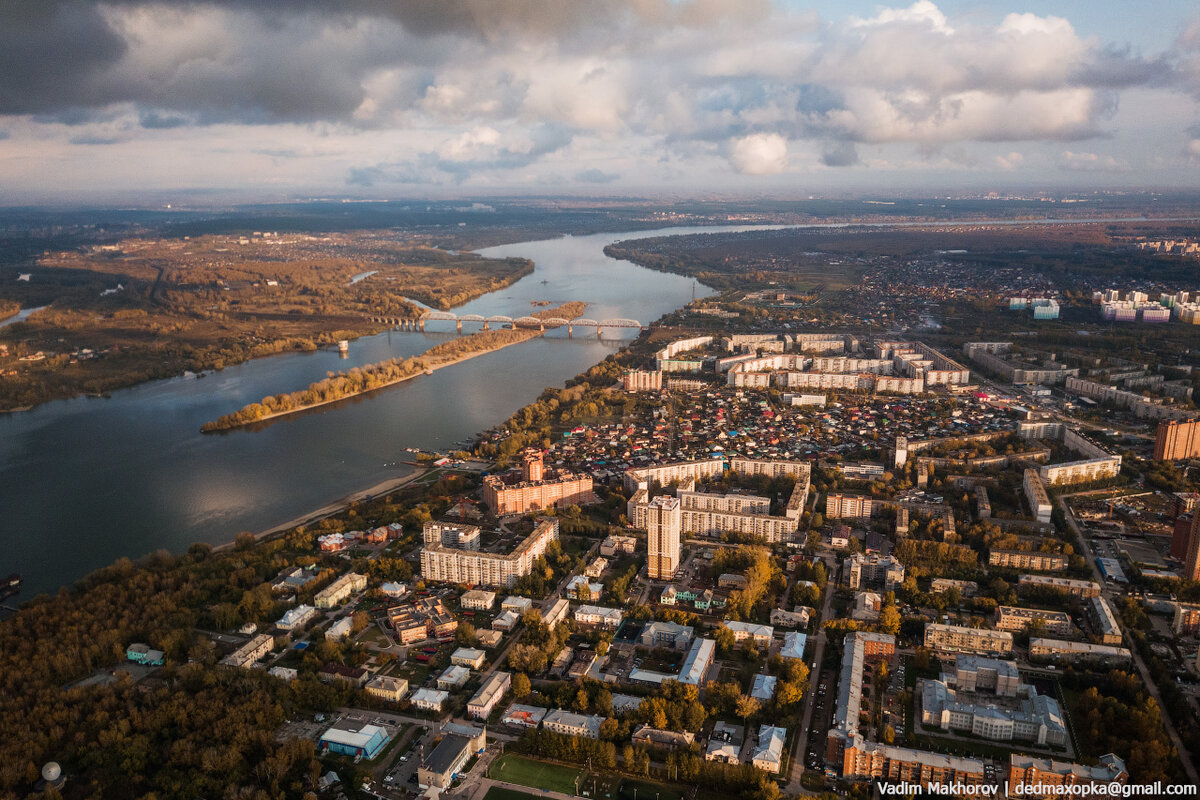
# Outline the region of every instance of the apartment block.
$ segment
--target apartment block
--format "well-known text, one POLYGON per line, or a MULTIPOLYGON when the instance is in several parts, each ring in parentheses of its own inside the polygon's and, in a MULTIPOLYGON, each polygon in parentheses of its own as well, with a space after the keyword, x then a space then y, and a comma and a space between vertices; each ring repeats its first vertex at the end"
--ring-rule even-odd
POLYGON ((421 551, 421 570, 423 578, 430 580, 486 586, 511 587, 518 578, 529 573, 538 557, 542 556, 550 542, 558 538, 559 526, 558 521, 553 519, 542 519, 534 531, 527 537, 509 554, 500 554, 454 548, 437 542, 426 544, 421 551))
POLYGON ((989 554, 989 564, 993 566, 1039 571, 1062 571, 1066 569, 1069 563, 1067 557, 1060 554, 1018 550, 1014 551, 1004 550, 992 550, 989 554))
POLYGON ((315 595, 314 600, 315 607, 321 609, 328 609, 340 605, 354 593, 365 590, 367 582, 366 576, 351 572, 341 576, 315 595))
POLYGON ((953 625, 930 623, 925 626, 924 639, 925 647, 938 651, 984 654, 995 653, 1011 653, 1013 645, 1012 632, 970 628, 953 625))
POLYGON ((677 497, 661 496, 655 498, 647 504, 646 517, 648 564, 648 577, 653 580, 671 580, 679 566, 681 523, 681 503, 677 497))
POLYGON ((1041 479, 1035 469, 1027 468, 1024 472, 1023 485, 1025 496, 1030 508, 1031 512, 1038 522, 1045 523, 1050 523, 1053 509, 1049 496, 1041 479))
POLYGON ((997 630, 1005 631, 1020 632, 1025 630, 1037 621, 1046 632, 1062 635, 1068 635, 1072 629, 1071 617, 1063 612, 1047 610, 1006 606, 999 606, 995 613, 995 626, 997 630))

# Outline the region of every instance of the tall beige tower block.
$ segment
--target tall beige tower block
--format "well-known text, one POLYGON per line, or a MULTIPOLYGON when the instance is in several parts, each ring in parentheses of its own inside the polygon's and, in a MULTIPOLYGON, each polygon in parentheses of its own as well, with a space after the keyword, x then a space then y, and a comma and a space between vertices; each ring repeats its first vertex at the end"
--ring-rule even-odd
POLYGON ((648 535, 648 574, 650 579, 661 580, 672 579, 679 566, 681 525, 681 509, 680 502, 676 497, 660 496, 653 499, 648 505, 646 522, 648 535))

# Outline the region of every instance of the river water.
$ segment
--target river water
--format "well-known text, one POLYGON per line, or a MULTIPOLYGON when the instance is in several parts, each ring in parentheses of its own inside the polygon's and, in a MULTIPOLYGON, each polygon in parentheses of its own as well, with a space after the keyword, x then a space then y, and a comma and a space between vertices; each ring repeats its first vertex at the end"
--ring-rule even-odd
MULTIPOLYGON (((108 398, 79 398, 45 404, 29 412, 0 415, 0 576, 19 571, 26 579, 21 598, 64 585, 122 556, 137 557, 161 548, 179 553, 195 542, 223 543, 242 531, 261 531, 407 472, 405 448, 444 449, 502 421, 549 386, 557 386, 618 349, 638 332, 628 329, 605 330, 603 340, 583 329, 567 340, 565 330, 482 356, 373 394, 275 421, 264 429, 203 436, 198 429, 205 422, 270 394, 301 388, 335 370, 416 353, 455 335, 453 322, 435 322, 423 333, 388 332, 354 341, 345 360, 334 349, 261 358, 200 378, 174 378, 115 392, 108 398)), ((612 233, 506 245, 481 251, 485 256, 519 256, 535 260, 536 271, 513 285, 463 305, 457 312, 518 317, 533 311, 532 300, 590 302, 583 315, 594 319, 631 318, 646 324, 710 291, 687 278, 653 271, 603 256, 603 246, 617 240, 677 233, 719 232, 751 229, 741 226, 612 233)))

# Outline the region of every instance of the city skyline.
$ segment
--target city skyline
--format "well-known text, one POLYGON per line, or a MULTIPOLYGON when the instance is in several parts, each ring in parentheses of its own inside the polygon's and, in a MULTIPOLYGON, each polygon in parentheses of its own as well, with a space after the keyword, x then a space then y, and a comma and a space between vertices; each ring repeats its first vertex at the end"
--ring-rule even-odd
POLYGON ((442 197, 497 194, 674 194, 799 196, 836 192, 896 193, 944 190, 1187 188, 1200 171, 1200 12, 1195 4, 1152 2, 1131 15, 1124 4, 956 2, 831 3, 617 0, 575 6, 540 2, 350 3, 333 12, 313 3, 152 3, 130 0, 104 3, 8 3, 0 18, 0 205, 146 200, 205 196, 273 200, 307 197, 442 197))

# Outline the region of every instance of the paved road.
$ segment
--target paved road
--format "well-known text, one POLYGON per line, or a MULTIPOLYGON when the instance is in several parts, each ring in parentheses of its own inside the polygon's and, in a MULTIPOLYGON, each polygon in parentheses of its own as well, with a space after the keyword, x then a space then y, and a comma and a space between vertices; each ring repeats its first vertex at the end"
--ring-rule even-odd
MULTIPOLYGON (((1176 729, 1158 687, 1152 679, 1146 664, 1135 646, 1130 646, 1133 662, 1148 692, 1162 710, 1162 718, 1165 730, 1178 753, 1180 761, 1190 781, 1194 784, 1200 785, 1200 779, 1191 757, 1176 729)), ((1097 583, 1104 587, 1103 592, 1109 601, 1115 603, 1118 593, 1107 585, 1100 571, 1088 539, 1066 501, 1074 495, 1060 495, 1056 501, 1061 504, 1067 522, 1076 536, 1097 583)), ((1174 713, 1187 713, 1186 710, 1178 709, 1174 713)))
MULTIPOLYGON (((814 711, 816 694, 814 684, 819 680, 827 637, 822 623, 829 617, 834 590, 837 584, 838 572, 836 566, 827 577, 826 595, 817 620, 818 630, 813 651, 813 662, 817 666, 810 671, 810 688, 806 699, 804 712, 798 734, 794 738, 788 785, 785 792, 793 795, 811 793, 800 784, 805 768, 804 760, 807 752, 809 731, 814 711)), ((833 692, 826 695, 833 703, 833 692)))

